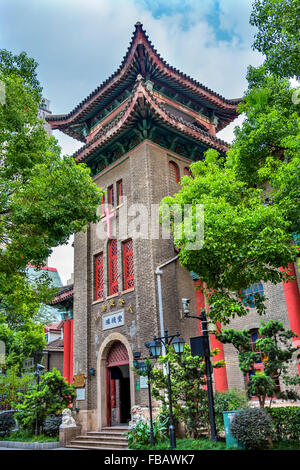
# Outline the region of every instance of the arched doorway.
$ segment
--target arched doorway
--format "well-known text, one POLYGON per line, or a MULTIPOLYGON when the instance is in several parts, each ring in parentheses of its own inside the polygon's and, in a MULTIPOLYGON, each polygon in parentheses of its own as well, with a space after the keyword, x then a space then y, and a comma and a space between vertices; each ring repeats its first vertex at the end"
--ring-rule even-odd
POLYGON ((130 407, 131 409, 130 392, 129 365, 129 359, 127 350, 124 344, 119 341, 114 341, 111 346, 107 354, 106 367, 107 419, 107 425, 111 426, 123 424, 127 424, 130 419, 130 407))

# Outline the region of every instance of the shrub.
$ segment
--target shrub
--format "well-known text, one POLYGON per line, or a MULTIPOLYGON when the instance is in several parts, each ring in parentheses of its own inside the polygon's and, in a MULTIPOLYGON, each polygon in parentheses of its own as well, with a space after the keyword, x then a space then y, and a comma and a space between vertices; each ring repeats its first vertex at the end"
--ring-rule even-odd
POLYGON ((32 387, 30 391, 25 394, 19 394, 24 402, 17 407, 20 411, 17 415, 17 420, 22 426, 24 430, 34 431, 36 419, 38 420, 38 431, 46 418, 51 415, 56 415, 65 408, 69 407, 75 396, 75 391, 73 386, 67 383, 58 370, 54 368, 51 372, 47 372, 41 377, 39 385, 32 387))
POLYGON ((281 407, 268 409, 266 410, 271 417, 273 422, 274 428, 273 438, 277 441, 291 440, 298 441, 300 440, 300 407, 281 407))
POLYGON ((0 437, 3 437, 10 434, 12 430, 16 425, 16 423, 12 413, 1 413, 0 416, 0 437))
POLYGON ((61 415, 52 415, 48 417, 44 420, 43 426, 43 430, 45 435, 47 436, 54 437, 58 435, 59 433, 59 427, 62 423, 62 419, 61 415))
MULTIPOLYGON (((142 448, 150 444, 150 425, 149 421, 145 420, 141 420, 137 423, 135 428, 127 432, 128 444, 129 448, 133 449, 137 449, 142 448)), ((166 421, 161 421, 158 416, 153 422, 153 432, 155 444, 161 442, 165 439, 166 425, 166 421)))
POLYGON ((235 415, 231 423, 230 430, 233 437, 247 449, 262 449, 271 439, 273 428, 273 424, 270 417, 263 409, 257 408, 248 408, 235 415))
POLYGON ((226 390, 221 392, 216 392, 214 399, 215 414, 216 422, 218 429, 224 429, 224 423, 222 411, 226 411, 239 410, 248 407, 248 400, 245 391, 235 390, 226 390))

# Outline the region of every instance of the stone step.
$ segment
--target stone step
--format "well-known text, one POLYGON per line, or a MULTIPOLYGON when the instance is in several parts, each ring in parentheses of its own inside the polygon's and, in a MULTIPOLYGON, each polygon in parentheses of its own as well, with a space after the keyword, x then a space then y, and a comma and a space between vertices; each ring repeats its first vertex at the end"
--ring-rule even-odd
POLYGON ((80 450, 116 450, 120 450, 113 447, 111 448, 107 447, 103 447, 93 446, 95 447, 80 445, 69 445, 71 444, 65 446, 69 449, 80 450))
POLYGON ((102 437, 100 438, 119 439, 123 439, 127 440, 127 436, 122 433, 112 433, 100 431, 96 432, 87 432, 86 436, 94 438, 102 437))
POLYGON ((69 443, 66 447, 75 449, 98 450, 123 450, 128 448, 128 442, 127 437, 123 434, 128 430, 128 426, 115 426, 113 427, 105 427, 100 431, 89 431, 84 435, 78 436, 69 443))
POLYGON ((96 447, 107 448, 122 449, 120 450, 125 449, 128 447, 127 442, 113 441, 108 442, 108 441, 103 440, 99 440, 95 441, 95 440, 80 439, 76 439, 76 440, 71 441, 69 445, 74 446, 80 446, 91 447, 95 448, 96 447))
MULTIPOLYGON (((126 440, 128 439, 113 437, 114 438, 109 437, 107 438, 103 436, 94 436, 96 437, 88 436, 77 436, 76 438, 76 442, 80 440, 81 441, 90 441, 97 442, 101 441, 106 442, 120 443, 126 445, 128 441, 126 440)), ((74 438, 73 441, 75 440, 74 438)))
MULTIPOLYGON (((125 432, 129 430, 129 427, 127 426, 114 426, 112 427, 104 427, 100 430, 102 431, 109 432, 125 432)), ((97 432, 95 431, 90 431, 93 432, 97 432)))
MULTIPOLYGON (((99 432, 97 433, 92 433, 94 434, 87 433, 84 437, 90 438, 95 439, 99 439, 118 440, 127 441, 127 437, 122 435, 123 434, 115 434, 103 433, 99 432)), ((77 436, 79 437, 83 437, 84 436, 77 436)))

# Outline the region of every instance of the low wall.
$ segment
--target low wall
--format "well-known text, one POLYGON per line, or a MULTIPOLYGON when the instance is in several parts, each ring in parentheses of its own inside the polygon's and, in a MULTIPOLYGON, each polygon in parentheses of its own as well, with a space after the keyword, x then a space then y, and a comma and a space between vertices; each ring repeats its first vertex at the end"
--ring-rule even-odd
POLYGON ((19 449, 24 450, 44 450, 53 449, 61 447, 60 442, 57 441, 53 442, 47 442, 43 443, 35 442, 28 442, 6 441, 0 441, 0 451, 2 447, 3 448, 19 449))

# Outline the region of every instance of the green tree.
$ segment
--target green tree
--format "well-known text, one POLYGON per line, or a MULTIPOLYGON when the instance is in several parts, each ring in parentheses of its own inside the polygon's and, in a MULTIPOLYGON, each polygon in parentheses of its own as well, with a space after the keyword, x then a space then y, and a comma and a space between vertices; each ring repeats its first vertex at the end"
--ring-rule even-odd
POLYGON ((58 415, 66 408, 70 406, 75 397, 75 390, 73 386, 67 383, 58 370, 54 368, 52 372, 47 372, 43 375, 41 377, 40 383, 35 385, 31 390, 26 393, 20 393, 19 396, 20 403, 18 405, 18 409, 22 411, 15 416, 25 430, 33 431, 36 418, 38 419, 39 428, 49 415, 58 415))
POLYGON ((63 156, 56 140, 45 132, 42 121, 38 117, 38 107, 41 101, 41 89, 36 78, 36 62, 25 55, 15 56, 3 50, 0 56, 0 80, 5 88, 4 102, 0 104, 0 281, 1 316, 6 316, 6 321, 15 320, 15 315, 21 318, 32 318, 38 311, 40 302, 48 302, 53 292, 49 292, 48 286, 41 280, 34 288, 28 281, 25 271, 26 264, 40 266, 51 253, 53 247, 66 243, 72 233, 84 230, 89 222, 96 222, 98 218, 96 213, 102 192, 93 182, 90 176, 90 170, 83 164, 77 164, 72 156, 63 156))
POLYGON ((28 320, 20 325, 10 328, 6 322, 0 323, 0 340, 5 343, 6 349, 5 367, 11 368, 9 367, 17 366, 20 373, 23 361, 23 360, 32 357, 36 354, 41 352, 46 345, 44 330, 44 326, 31 320, 28 320))
POLYGON ((5 375, 0 375, 0 408, 6 409, 12 408, 17 409, 19 401, 18 394, 21 392, 26 393, 34 384, 34 375, 31 373, 27 373, 20 376, 19 369, 17 365, 13 365, 12 367, 7 367, 5 375))
POLYGON ((263 53, 266 57, 265 64, 268 70, 279 76, 300 78, 300 5, 298 0, 255 0, 253 3, 253 9, 250 19, 250 23, 258 28, 253 48, 263 53))
MULTIPOLYGON (((206 383, 205 370, 205 364, 203 358, 191 355, 191 346, 185 345, 183 354, 176 354, 172 347, 168 347, 166 356, 162 356, 157 360, 160 364, 165 365, 169 364, 170 370, 172 397, 172 402, 174 414, 176 420, 185 424, 187 435, 193 437, 197 437, 201 434, 201 429, 208 427, 209 423, 207 392, 204 387, 206 383)), ((153 369, 152 376, 152 390, 153 396, 161 402, 164 410, 168 409, 168 397, 166 397, 167 383, 167 377, 164 373, 163 368, 153 369)), ((221 367, 224 365, 222 361, 214 362, 214 367, 221 367)), ((215 355, 219 352, 215 350, 211 355, 215 355)))
MULTIPOLYGON (((229 322, 232 317, 246 315, 248 311, 241 289, 246 289, 252 284, 262 281, 270 281, 276 284, 287 276, 278 269, 295 259, 297 255, 297 248, 291 245, 291 226, 277 204, 270 205, 265 203, 265 196, 262 188, 250 186, 240 178, 232 162, 218 156, 215 150, 207 150, 204 161, 193 162, 190 167, 192 176, 184 176, 181 181, 181 190, 172 197, 166 197, 161 201, 163 215, 165 203, 171 210, 175 245, 180 249, 179 258, 182 265, 200 275, 210 295, 210 318, 215 321, 229 322), (197 204, 204 206, 204 246, 200 249, 190 249, 190 231, 186 233, 185 226, 191 224, 195 233, 199 230, 197 218, 194 211, 190 217, 184 217, 182 225, 174 226, 176 207, 184 211, 185 205, 192 205, 195 210, 197 204)), ((255 295, 256 310, 261 314, 265 313, 264 297, 255 295)))
POLYGON ((299 231, 300 199, 300 105, 293 100, 294 89, 286 79, 267 74, 263 66, 257 69, 250 67, 247 75, 249 86, 243 101, 239 106, 239 112, 244 114, 244 120, 240 128, 235 129, 235 138, 228 153, 228 164, 232 164, 239 179, 247 183, 248 187, 257 187, 262 188, 272 202, 278 207, 285 218, 290 223, 290 232, 299 231))
POLYGON ((228 343, 233 345, 238 352, 239 366, 245 377, 250 378, 246 381, 248 396, 258 396, 260 407, 264 408, 267 397, 276 397, 288 400, 295 400, 299 398, 295 388, 300 382, 299 377, 293 377, 289 375, 289 366, 297 349, 292 346, 292 338, 298 335, 290 330, 285 329, 282 322, 271 320, 267 322, 261 322, 261 326, 259 329, 259 337, 256 342, 253 349, 250 339, 250 330, 245 330, 237 331, 233 329, 227 329, 216 335, 219 341, 225 344, 228 343), (282 391, 278 391, 278 379, 287 388, 282 391), (262 361, 263 366, 263 370, 257 370, 257 364, 262 361))
POLYGON ((0 49, 0 74, 1 72, 5 75, 14 77, 18 76, 22 79, 25 86, 29 86, 33 90, 37 92, 37 94, 41 94, 42 88, 38 80, 37 75, 37 69, 38 65, 36 61, 32 58, 28 57, 27 53, 24 51, 17 55, 15 55, 11 52, 5 49, 0 49))

